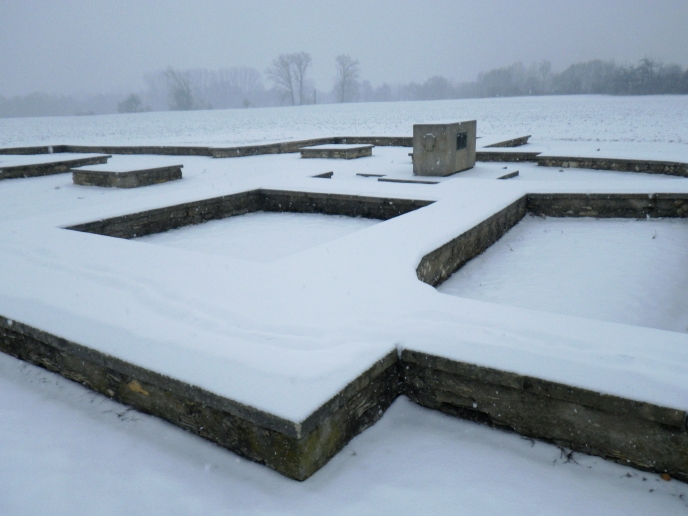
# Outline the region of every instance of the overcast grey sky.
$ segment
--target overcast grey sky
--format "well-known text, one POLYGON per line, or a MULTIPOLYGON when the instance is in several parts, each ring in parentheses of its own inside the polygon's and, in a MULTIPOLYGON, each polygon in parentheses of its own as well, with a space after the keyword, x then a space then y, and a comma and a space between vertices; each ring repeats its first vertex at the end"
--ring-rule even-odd
POLYGON ((138 91, 144 87, 142 74, 171 66, 182 69, 199 67, 213 69, 235 66, 252 66, 263 72, 277 54, 304 50, 313 56, 311 75, 319 89, 329 91, 334 73, 334 57, 344 52, 360 60, 362 76, 374 84, 422 81, 433 75, 443 75, 455 81, 473 80, 479 72, 521 61, 525 64, 544 59, 550 60, 557 71, 573 63, 598 58, 634 63, 645 55, 688 66, 688 0, 435 0, 358 0, 334 1, 296 0, 290 1, 182 0, 0 0, 0 93, 6 95, 25 94, 36 90, 54 93, 138 91))

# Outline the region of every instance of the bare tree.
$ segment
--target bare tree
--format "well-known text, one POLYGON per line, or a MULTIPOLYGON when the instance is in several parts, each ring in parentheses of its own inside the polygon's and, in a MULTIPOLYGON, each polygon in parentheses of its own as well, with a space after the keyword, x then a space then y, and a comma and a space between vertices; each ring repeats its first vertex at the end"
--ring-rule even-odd
POLYGON ((355 60, 348 55, 343 54, 335 57, 336 74, 334 79, 335 83, 334 88, 337 100, 342 103, 356 100, 358 93, 358 81, 360 74, 358 60, 355 60))
POLYGON ((194 101, 192 92, 190 82, 187 76, 181 72, 175 71, 171 66, 163 73, 167 81, 169 96, 169 106, 171 110, 191 110, 194 106, 194 101))
POLYGON ((283 98, 288 98, 291 105, 295 105, 294 89, 294 79, 292 71, 291 59, 289 54, 282 54, 273 60, 272 65, 266 70, 266 74, 273 83, 275 88, 283 98))
POLYGON ((291 105, 304 104, 304 95, 305 77, 312 60, 310 55, 304 51, 299 53, 283 54, 274 59, 272 65, 267 69, 266 73, 269 79, 273 82, 276 89, 282 96, 290 101, 291 105))
POLYGON ((311 57, 308 53, 301 51, 303 52, 292 54, 292 60, 294 73, 299 96, 299 104, 304 105, 304 85, 306 73, 312 61, 311 57))

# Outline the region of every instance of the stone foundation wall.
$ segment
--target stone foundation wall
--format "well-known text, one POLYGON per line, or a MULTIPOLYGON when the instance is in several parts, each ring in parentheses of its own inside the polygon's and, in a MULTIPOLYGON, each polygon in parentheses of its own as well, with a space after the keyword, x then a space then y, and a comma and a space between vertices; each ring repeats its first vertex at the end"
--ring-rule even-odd
POLYGON ((539 156, 536 160, 539 166, 566 168, 578 168, 630 172, 637 172, 655 174, 661 174, 688 177, 688 163, 642 160, 580 157, 567 157, 539 156))
POLYGON ((520 199, 459 236, 423 257, 416 270, 417 275, 420 280, 433 286, 439 285, 467 262, 484 251, 499 239, 526 215, 526 196, 520 199))
POLYGON ((599 456, 641 469, 656 472, 668 472, 677 479, 688 482, 688 434, 686 430, 686 412, 624 399, 530 377, 454 361, 408 350, 402 352, 402 371, 406 395, 419 404, 453 415, 557 444, 568 449, 599 456))
POLYGON ((268 190, 264 189, 246 192, 171 206, 72 226, 68 229, 121 238, 134 238, 162 232, 181 227, 248 213, 257 211, 317 213, 386 220, 431 204, 431 201, 368 197, 339 194, 329 194, 268 190))
POLYGON ((304 480, 313 474, 354 437, 377 421, 399 393, 397 355, 393 352, 364 373, 312 417, 306 431, 301 424, 287 421, 218 396, 198 388, 107 356, 98 352, 18 323, 0 319, 0 351, 48 369, 117 401, 158 417, 297 480, 304 480))
POLYGON ((6 167, 0 167, 0 180, 7 179, 31 177, 36 177, 70 172, 72 168, 77 167, 90 165, 103 164, 112 156, 109 155, 84 158, 78 158, 70 160, 64 160, 53 162, 21 165, 17 165, 6 167))

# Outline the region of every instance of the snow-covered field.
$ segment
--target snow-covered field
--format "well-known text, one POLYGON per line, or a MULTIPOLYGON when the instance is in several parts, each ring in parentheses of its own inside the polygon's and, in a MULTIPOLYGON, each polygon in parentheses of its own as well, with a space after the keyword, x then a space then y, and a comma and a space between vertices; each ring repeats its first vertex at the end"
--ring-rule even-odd
MULTIPOLYGON (((183 164, 184 180, 129 191, 75 186, 68 175, 0 181, 0 313, 295 421, 302 419, 396 345, 687 410, 688 338, 686 334, 544 312, 541 306, 527 308, 446 295, 418 281, 414 271, 421 257, 528 192, 688 192, 688 179, 641 174, 545 169, 529 164, 478 164, 475 169, 432 185, 386 184, 356 173, 376 173, 395 178, 412 178, 408 148, 374 148, 373 157, 349 161, 301 160, 297 154, 230 159, 191 157, 114 156, 110 162, 118 166, 183 164), (66 231, 63 226, 262 187, 438 201, 421 210, 317 243, 284 233, 281 220, 276 235, 296 247, 266 262, 212 253, 66 231), (504 182, 494 178, 517 168, 521 176, 504 182), (313 179, 312 175, 332 170, 333 179, 313 179)), ((564 462, 558 449, 423 410, 401 399, 379 423, 357 438, 325 468, 300 485, 166 424, 132 411, 37 368, 0 355, 0 454, 0 514, 222 514, 303 513, 366 514, 455 513, 458 506, 471 514, 611 514, 684 513, 688 486, 576 454, 577 463, 564 462)), ((533 133, 533 143, 522 150, 662 158, 688 162, 688 97, 553 97, 538 98, 357 105, 43 119, 0 120, 0 145, 69 144, 166 144, 233 145, 304 137, 365 134, 410 135, 413 122, 477 118, 480 134, 512 136, 533 133)), ((215 246, 223 222, 179 231, 215 246)), ((680 260, 640 265, 661 268, 664 276, 684 275, 680 260)), ((682 224, 674 223, 671 254, 682 257, 682 224)), ((227 222, 245 239, 250 226, 235 220, 259 220, 261 213, 227 222)), ((680 295, 672 296, 677 321, 682 318, 680 295)), ((666 229, 658 229, 653 244, 664 246, 666 229)), ((625 285, 639 289, 637 273, 625 285)), ((559 246, 540 241, 554 253, 559 246)))
POLYGON ((413 123, 442 120, 478 120, 478 135, 486 137, 501 135, 509 137, 531 134, 538 140, 589 142, 669 143, 688 144, 688 99, 684 96, 613 97, 606 96, 561 96, 439 101, 302 106, 298 107, 182 112, 166 112, 78 117, 0 119, 0 147, 59 144, 109 145, 166 144, 216 146, 230 146, 315 137, 368 135, 411 136, 413 123))

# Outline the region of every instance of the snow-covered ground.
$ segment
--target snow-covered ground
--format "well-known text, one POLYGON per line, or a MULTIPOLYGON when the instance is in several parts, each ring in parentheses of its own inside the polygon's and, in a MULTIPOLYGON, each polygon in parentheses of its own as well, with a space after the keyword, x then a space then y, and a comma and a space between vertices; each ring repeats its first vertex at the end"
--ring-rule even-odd
POLYGON ((681 219, 632 220, 628 219, 543 219, 528 215, 493 246, 451 276, 438 290, 446 294, 534 309, 681 332, 688 332, 688 271, 684 266, 688 259, 688 221, 681 219))
POLYGON ((142 113, 138 114, 40 118, 0 119, 0 147, 60 144, 109 145, 166 144, 216 146, 243 145, 314 137, 371 135, 394 136, 412 136, 412 124, 445 120, 478 120, 478 137, 502 136, 508 138, 531 134, 534 141, 551 140, 566 142, 618 142, 675 144, 688 143, 688 97, 667 95, 641 97, 571 96, 452 100, 444 101, 324 105, 236 110, 142 113))
MULTIPOLYGON (((394 178, 412 178, 409 149, 375 147, 372 157, 355 160, 302 160, 295 154, 228 159, 168 156, 114 156, 110 162, 120 167, 183 164, 183 180, 128 191, 72 185, 69 174, 0 181, 0 314, 46 330, 298 422, 396 345, 681 409, 688 409, 688 334, 582 318, 443 294, 416 279, 415 269, 421 257, 529 192, 688 192, 688 179, 641 174, 549 169, 528 164, 478 164, 475 169, 428 185, 391 184, 356 175, 375 173, 394 178), (269 263, 63 230, 69 225, 257 188, 266 188, 431 200, 431 206, 280 257, 269 263), (494 178, 517 169, 520 177, 502 182, 494 178), (312 175, 334 170, 333 179, 312 179, 312 175)), ((418 513, 420 504, 436 513, 453 513, 464 503, 475 514, 513 512, 558 514, 685 511, 684 486, 583 456, 563 465, 557 449, 422 410, 403 400, 322 470, 303 484, 294 483, 159 421, 136 414, 64 380, 0 356, 0 374, 3 418, 0 505, 7 499, 7 514, 43 513, 41 502, 66 513, 275 513, 418 513)), ((526 149, 584 154, 595 152, 688 161, 688 97, 554 97, 540 98, 358 105, 44 119, 0 120, 0 145, 173 143, 207 145, 229 145, 303 137, 365 134, 410 135, 412 124, 437 118, 477 119, 481 134, 535 135, 526 149)))
POLYGON ((375 515, 460 514, 481 516, 536 515, 578 516, 585 513, 600 516, 663 514, 676 516, 688 512, 688 485, 576 453, 570 459, 557 447, 457 419, 416 406, 403 397, 396 401, 380 422, 359 436, 310 479, 300 484, 246 460, 167 423, 127 408, 54 374, 0 354, 0 512, 3 516, 146 515, 375 515))
POLYGON ((219 254, 245 260, 264 262, 271 262, 377 224, 378 220, 318 214, 274 213, 257 212, 209 222, 201 225, 182 228, 138 238, 137 241, 214 254, 219 254))

